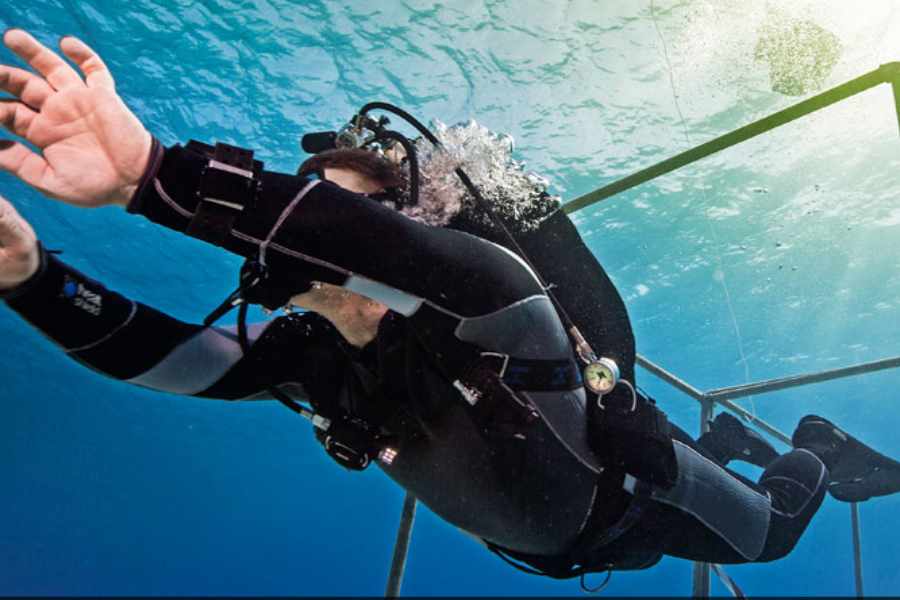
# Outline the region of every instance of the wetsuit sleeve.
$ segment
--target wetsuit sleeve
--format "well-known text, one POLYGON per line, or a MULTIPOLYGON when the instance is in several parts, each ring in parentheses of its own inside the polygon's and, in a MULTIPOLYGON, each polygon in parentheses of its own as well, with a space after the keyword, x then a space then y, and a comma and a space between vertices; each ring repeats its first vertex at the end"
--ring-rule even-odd
MULTIPOLYGON (((300 177, 262 171, 254 206, 242 211, 222 247, 245 257, 262 258, 274 274, 297 276, 298 281, 315 280, 340 285, 384 303, 397 312, 411 317, 424 303, 450 316, 464 318, 486 315, 543 292, 538 280, 519 258, 500 246, 461 232, 423 225, 362 195, 352 193, 327 181, 311 181, 300 177)), ((198 208, 200 184, 208 161, 204 155, 179 145, 165 150, 128 208, 132 211, 160 224, 185 233, 198 208)))
POLYGON ((248 334, 253 345, 248 356, 243 355, 235 333, 225 328, 209 328, 180 321, 150 307, 124 297, 42 251, 42 268, 27 282, 3 296, 9 307, 58 345, 71 357, 92 369, 111 377, 148 388, 180 394, 228 399, 240 399, 261 395, 269 385, 289 386, 293 395, 303 397, 302 366, 294 369, 293 377, 286 376, 277 361, 264 360, 278 341, 290 338, 296 356, 303 353, 302 332, 314 333, 310 328, 288 327, 283 323, 250 326, 248 334))

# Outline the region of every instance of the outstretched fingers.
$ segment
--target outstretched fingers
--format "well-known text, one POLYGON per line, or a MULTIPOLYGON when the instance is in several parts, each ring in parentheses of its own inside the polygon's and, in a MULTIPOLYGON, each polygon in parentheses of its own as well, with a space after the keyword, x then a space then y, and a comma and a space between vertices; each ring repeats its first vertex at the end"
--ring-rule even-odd
POLYGON ((12 29, 4 33, 3 40, 7 47, 43 76, 54 89, 58 90, 68 87, 85 84, 78 73, 58 55, 43 45, 25 31, 18 29, 12 29))
POLYGON ((0 89, 15 96, 30 107, 39 110, 47 99, 51 96, 54 90, 45 80, 26 70, 8 66, 0 65, 0 89))
POLYGON ((12 99, 0 99, 0 125, 20 137, 27 138, 27 133, 29 128, 37 113, 23 103, 12 99))
POLYGON ((85 77, 88 87, 103 87, 114 88, 114 80, 109 70, 97 53, 81 40, 72 36, 66 36, 60 40, 60 47, 63 53, 79 67, 85 77))
POLYGON ((0 170, 8 172, 17 177, 27 184, 41 191, 46 193, 45 183, 52 174, 52 168, 42 156, 32 151, 21 143, 3 139, 0 143, 0 170))

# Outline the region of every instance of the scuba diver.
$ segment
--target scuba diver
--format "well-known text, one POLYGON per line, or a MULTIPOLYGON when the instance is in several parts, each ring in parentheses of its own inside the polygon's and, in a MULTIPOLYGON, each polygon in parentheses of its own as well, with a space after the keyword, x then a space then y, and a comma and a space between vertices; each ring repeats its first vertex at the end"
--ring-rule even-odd
POLYGON ((64 37, 59 46, 82 74, 22 30, 9 30, 3 42, 35 71, 0 65, 0 88, 16 97, 0 105, 0 121, 11 133, 31 143, 39 153, 16 141, 0 144, 0 167, 49 197, 85 208, 113 205, 245 257, 238 288, 201 324, 187 324, 106 288, 49 252, 9 202, 0 199, 0 289, 7 305, 81 363, 114 379, 171 393, 228 400, 275 399, 309 419, 328 456, 350 470, 376 465, 438 515, 482 540, 487 547, 521 570, 562 578, 598 571, 648 568, 667 555, 715 563, 769 562, 790 553, 828 492, 840 500, 855 501, 900 491, 900 467, 820 416, 804 417, 793 436, 794 449, 782 455, 734 418, 722 413, 698 442, 672 423, 635 384, 633 335, 623 301, 543 182, 506 160, 480 166, 462 157, 478 139, 499 148, 503 140, 479 134, 475 124, 430 132, 399 108, 368 104, 340 131, 308 135, 303 144, 315 154, 293 175, 267 171, 248 149, 194 142, 165 148, 143 126, 116 94, 112 77, 98 55, 76 38, 64 37), (411 141, 367 114, 376 108, 392 112, 417 128, 424 139, 411 141), (248 303, 273 309, 291 304, 307 311, 247 325, 248 303), (733 458, 765 467, 757 483, 724 467, 733 458), (239 310, 237 327, 217 327, 214 322, 234 306, 239 310))

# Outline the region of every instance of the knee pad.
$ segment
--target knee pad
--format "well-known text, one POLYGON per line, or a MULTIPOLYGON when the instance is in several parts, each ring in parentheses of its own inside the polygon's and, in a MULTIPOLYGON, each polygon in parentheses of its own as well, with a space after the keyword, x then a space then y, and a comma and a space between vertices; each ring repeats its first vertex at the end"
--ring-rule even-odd
POLYGON ((828 471, 821 459, 808 450, 800 448, 787 453, 774 460, 764 472, 759 483, 772 497, 772 511, 789 518, 794 518, 806 509, 816 496, 823 491, 828 481, 828 471))

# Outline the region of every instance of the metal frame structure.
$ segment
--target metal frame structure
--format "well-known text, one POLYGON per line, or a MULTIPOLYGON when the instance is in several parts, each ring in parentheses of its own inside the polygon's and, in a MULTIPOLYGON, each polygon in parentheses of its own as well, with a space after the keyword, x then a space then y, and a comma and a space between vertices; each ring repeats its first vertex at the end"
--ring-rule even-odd
MULTIPOLYGON (((700 404, 700 433, 707 431, 713 415, 713 407, 717 404, 752 423, 764 432, 790 446, 791 438, 768 423, 731 401, 737 398, 780 391, 792 387, 798 387, 831 380, 900 367, 900 356, 846 367, 785 378, 773 379, 735 387, 723 388, 702 392, 638 354, 637 363, 652 374, 688 395, 700 404)), ((858 503, 851 503, 851 522, 853 545, 855 587, 857 597, 863 597, 863 587, 861 545, 858 503)), ((702 598, 710 596, 710 564, 695 562, 693 574, 693 596, 702 598)), ((721 566, 715 570, 721 575, 721 566)))
MULTIPOLYGON (((892 85, 895 109, 900 127, 900 62, 891 62, 850 81, 726 134, 576 198, 561 208, 569 214, 742 142, 884 83, 892 85)), ((638 354, 637 363, 649 372, 700 403, 700 433, 707 431, 716 404, 740 416, 774 438, 791 445, 790 437, 735 403, 733 399, 894 368, 900 367, 900 356, 837 369, 723 388, 702 392, 638 354)), ((415 496, 406 494, 390 573, 385 595, 390 598, 399 597, 407 557, 416 505, 415 496)), ((863 584, 858 504, 852 502, 851 507, 855 584, 857 597, 863 597, 863 584)), ((693 563, 693 597, 710 596, 710 563, 693 563)), ((715 572, 724 579, 728 579, 720 565, 715 565, 715 572)), ((726 584, 735 596, 741 593, 732 585, 726 584)))

